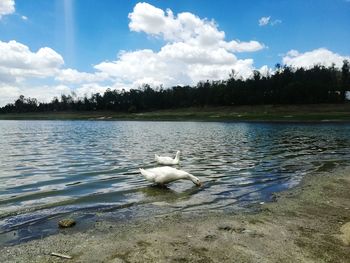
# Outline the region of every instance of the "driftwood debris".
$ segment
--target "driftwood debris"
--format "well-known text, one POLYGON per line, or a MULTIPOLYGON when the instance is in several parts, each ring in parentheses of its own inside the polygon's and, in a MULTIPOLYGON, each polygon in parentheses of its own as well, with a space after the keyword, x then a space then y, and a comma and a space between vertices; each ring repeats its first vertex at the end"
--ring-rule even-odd
POLYGON ((68 255, 63 254, 54 252, 52 252, 51 255, 54 256, 67 259, 72 259, 72 257, 68 255))

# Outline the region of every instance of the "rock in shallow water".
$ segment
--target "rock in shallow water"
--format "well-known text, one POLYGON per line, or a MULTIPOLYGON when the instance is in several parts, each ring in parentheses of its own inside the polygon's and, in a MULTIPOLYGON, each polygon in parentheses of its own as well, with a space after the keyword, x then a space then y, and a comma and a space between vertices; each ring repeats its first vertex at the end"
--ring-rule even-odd
POLYGON ((60 228, 66 228, 73 227, 76 223, 77 222, 73 219, 62 219, 64 220, 60 220, 58 223, 58 224, 60 228))
POLYGON ((350 246, 350 222, 347 222, 347 223, 343 225, 340 229, 340 230, 342 234, 341 236, 340 234, 340 237, 344 244, 350 246))

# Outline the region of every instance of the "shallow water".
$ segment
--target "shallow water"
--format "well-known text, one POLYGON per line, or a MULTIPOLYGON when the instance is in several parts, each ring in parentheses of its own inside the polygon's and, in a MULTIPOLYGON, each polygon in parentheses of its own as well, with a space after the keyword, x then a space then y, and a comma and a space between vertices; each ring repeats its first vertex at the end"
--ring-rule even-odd
POLYGON ((350 157, 350 124, 289 124, 267 123, 219 123, 197 122, 128 122, 106 121, 0 121, 0 243, 24 240, 52 233, 57 231, 56 223, 59 218, 72 213, 76 217, 88 220, 98 213, 104 213, 113 218, 124 219, 143 216, 153 216, 180 211, 184 212, 219 211, 235 211, 259 202, 269 200, 272 192, 279 191, 296 185, 305 174, 330 171, 340 166, 346 166, 350 157), (166 189, 152 186, 138 173, 138 168, 155 167, 154 153, 165 155, 175 155, 176 150, 181 150, 182 156, 181 168, 200 178, 204 183, 203 188, 197 188, 189 181, 180 181, 172 184, 166 189))

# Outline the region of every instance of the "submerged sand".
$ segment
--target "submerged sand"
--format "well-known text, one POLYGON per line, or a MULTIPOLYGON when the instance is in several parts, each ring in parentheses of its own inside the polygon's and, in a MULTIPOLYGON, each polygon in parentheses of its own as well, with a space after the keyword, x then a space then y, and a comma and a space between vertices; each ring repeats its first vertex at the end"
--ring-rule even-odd
POLYGON ((124 223, 97 222, 92 228, 84 233, 73 233, 69 230, 64 230, 59 234, 17 245, 0 249, 0 262, 159 262, 333 262, 350 262, 350 170, 335 173, 323 176, 309 176, 297 187, 288 191, 278 194, 275 202, 261 205, 261 212, 253 214, 226 214, 186 215, 178 214, 165 217, 124 223), (73 259, 64 259, 52 256, 51 251, 68 255, 73 259))

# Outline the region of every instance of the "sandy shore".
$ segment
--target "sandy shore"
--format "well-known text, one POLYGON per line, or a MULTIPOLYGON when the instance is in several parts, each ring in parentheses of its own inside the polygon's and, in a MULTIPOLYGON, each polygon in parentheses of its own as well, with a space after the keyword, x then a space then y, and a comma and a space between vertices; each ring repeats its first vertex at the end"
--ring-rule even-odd
POLYGON ((84 233, 76 233, 72 234, 70 230, 65 230, 56 235, 10 247, 2 248, 0 252, 0 262, 159 262, 350 262, 350 169, 325 176, 310 176, 304 179, 302 184, 295 188, 277 195, 276 202, 262 205, 260 212, 255 214, 230 214, 184 215, 180 214, 148 220, 147 222, 137 221, 126 224, 116 223, 98 222, 91 229, 84 233), (54 252, 70 255, 73 259, 62 259, 49 255, 54 252))

